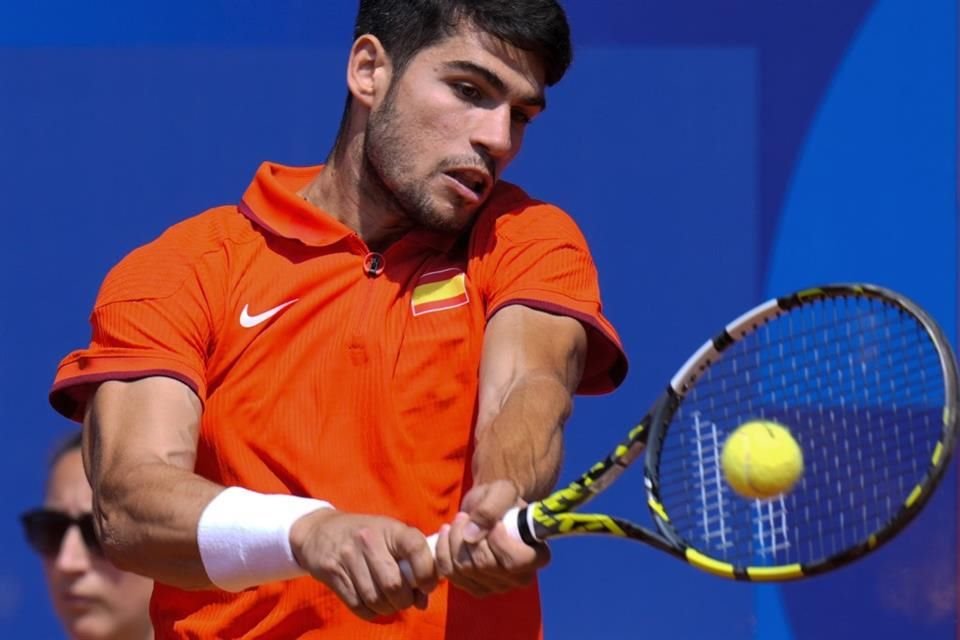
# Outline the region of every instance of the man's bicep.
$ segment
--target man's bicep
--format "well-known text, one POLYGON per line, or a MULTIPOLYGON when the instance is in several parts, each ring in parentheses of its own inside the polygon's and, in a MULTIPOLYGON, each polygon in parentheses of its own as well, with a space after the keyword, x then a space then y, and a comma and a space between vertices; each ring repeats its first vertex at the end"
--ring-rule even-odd
POLYGON ((162 463, 192 471, 194 466, 202 406, 200 400, 190 387, 173 378, 156 376, 132 381, 108 381, 99 385, 87 407, 84 423, 84 453, 91 482, 94 486, 104 473, 146 463, 162 463))
POLYGON ((514 386, 530 376, 553 378, 573 394, 582 376, 587 350, 587 332, 578 320, 567 316, 552 314, 521 305, 509 305, 498 311, 489 321, 486 329, 480 371, 480 402, 481 420, 495 414, 514 386))

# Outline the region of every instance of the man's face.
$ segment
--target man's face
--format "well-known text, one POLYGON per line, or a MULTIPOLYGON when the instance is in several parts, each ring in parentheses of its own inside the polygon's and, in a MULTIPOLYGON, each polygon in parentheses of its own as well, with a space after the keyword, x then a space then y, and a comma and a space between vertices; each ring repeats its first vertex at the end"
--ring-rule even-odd
POLYGON ((383 184, 387 194, 403 215, 432 230, 460 231, 489 197, 494 183, 519 150, 527 124, 544 108, 544 76, 542 66, 536 56, 471 29, 462 29, 457 34, 415 54, 399 77, 394 76, 386 96, 369 114, 364 146, 364 159, 369 173, 383 184))

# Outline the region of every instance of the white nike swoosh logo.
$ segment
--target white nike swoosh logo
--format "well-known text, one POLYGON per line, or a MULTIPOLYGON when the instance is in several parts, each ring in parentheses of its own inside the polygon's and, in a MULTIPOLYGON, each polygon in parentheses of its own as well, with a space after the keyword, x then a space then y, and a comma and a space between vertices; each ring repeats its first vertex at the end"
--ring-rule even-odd
POLYGON ((259 314, 253 316, 249 315, 249 305, 245 305, 241 312, 239 320, 241 326, 245 328, 252 328, 268 320, 286 308, 298 301, 298 299, 294 299, 277 306, 259 314))

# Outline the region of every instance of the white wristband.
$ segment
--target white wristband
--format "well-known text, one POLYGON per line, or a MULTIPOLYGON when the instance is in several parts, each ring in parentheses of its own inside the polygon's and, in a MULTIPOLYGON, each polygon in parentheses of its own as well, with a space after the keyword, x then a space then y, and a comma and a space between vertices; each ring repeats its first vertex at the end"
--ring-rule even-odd
POLYGON ((197 537, 200 554, 207 576, 214 585, 226 591, 236 592, 271 581, 284 580, 306 575, 306 571, 299 566, 293 554, 289 539, 290 530, 295 521, 307 514, 320 509, 334 507, 325 501, 287 495, 265 495, 237 487, 230 487, 221 492, 205 507, 198 524, 197 537))

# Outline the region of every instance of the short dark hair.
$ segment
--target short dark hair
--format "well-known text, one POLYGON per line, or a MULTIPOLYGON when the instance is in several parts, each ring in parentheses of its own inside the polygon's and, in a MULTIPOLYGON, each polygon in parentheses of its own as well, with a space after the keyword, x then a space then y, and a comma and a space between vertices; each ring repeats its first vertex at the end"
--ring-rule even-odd
POLYGON ((49 460, 47 471, 47 478, 45 484, 46 488, 45 491, 49 489, 50 478, 54 469, 64 456, 76 450, 82 450, 82 430, 76 429, 61 441, 57 443, 49 460))
POLYGON ((82 445, 82 431, 78 429, 70 434, 64 439, 58 443, 50 459, 49 468, 52 470, 63 456, 71 452, 76 449, 81 449, 82 445))
POLYGON ((367 34, 377 37, 390 57, 395 73, 399 74, 417 52, 452 35, 464 24, 470 25, 520 49, 532 52, 540 58, 544 67, 546 84, 551 87, 563 77, 572 60, 572 50, 569 26, 563 9, 556 0, 360 0, 354 38, 367 34))

